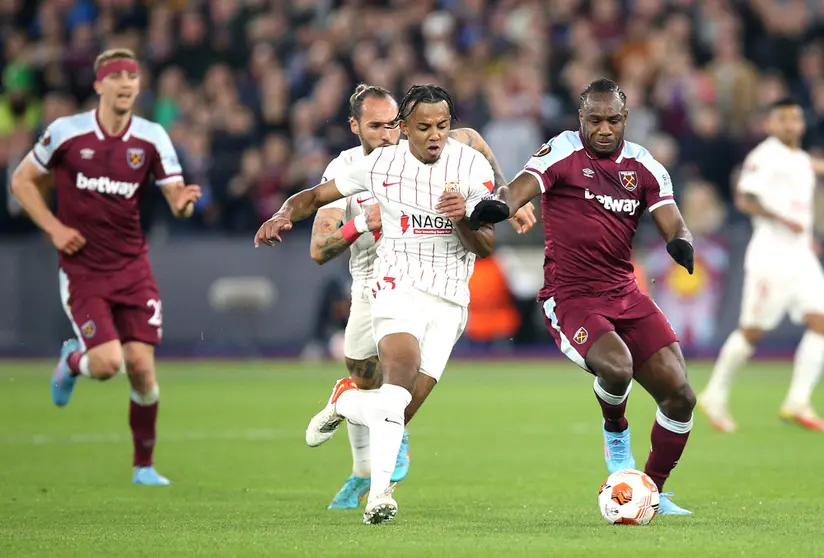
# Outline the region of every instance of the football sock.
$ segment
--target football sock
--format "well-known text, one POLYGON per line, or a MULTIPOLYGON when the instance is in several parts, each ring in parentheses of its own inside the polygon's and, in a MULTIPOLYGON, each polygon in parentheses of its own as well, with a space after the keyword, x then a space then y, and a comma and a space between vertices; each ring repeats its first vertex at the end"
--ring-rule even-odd
POLYGON ((651 451, 645 466, 644 472, 653 479, 659 490, 663 492, 663 487, 672 470, 677 464, 687 443, 693 423, 692 416, 688 422, 680 422, 666 417, 659 408, 656 413, 656 419, 651 432, 651 451))
POLYGON ((391 476, 394 470, 404 431, 404 413, 405 409, 411 401, 411 393, 403 387, 385 383, 377 392, 377 396, 370 401, 366 412, 368 413, 371 451, 371 482, 369 498, 371 500, 380 495, 389 487, 391 476))
POLYGON ((733 377, 736 372, 747 362, 754 352, 754 348, 745 338, 739 329, 731 334, 723 345, 709 382, 704 392, 705 396, 714 402, 726 405, 733 377))
POLYGON ((370 447, 370 435, 369 428, 363 425, 357 424, 352 422, 348 422, 347 427, 353 461, 353 474, 358 477, 363 478, 367 478, 371 476, 370 447))
POLYGON ((153 461, 153 452, 156 436, 156 425, 159 402, 159 389, 156 384, 147 394, 140 394, 132 389, 130 405, 129 422, 132 433, 134 449, 133 463, 134 467, 144 467, 151 466, 153 461))
POLYGON ((628 423, 625 414, 627 399, 632 387, 632 381, 628 386, 625 393, 621 395, 614 395, 607 392, 600 384, 596 377, 593 387, 597 399, 601 407, 604 420, 604 429, 609 432, 624 432, 628 427, 628 423))
POLYGON ((809 405, 813 390, 819 381, 824 367, 824 336, 811 331, 806 331, 796 351, 794 362, 794 368, 790 388, 784 406, 789 409, 795 411, 800 410, 809 405))
POLYGON ((67 364, 71 374, 75 376, 79 375, 90 376, 88 355, 84 352, 80 351, 74 351, 67 356, 67 364))

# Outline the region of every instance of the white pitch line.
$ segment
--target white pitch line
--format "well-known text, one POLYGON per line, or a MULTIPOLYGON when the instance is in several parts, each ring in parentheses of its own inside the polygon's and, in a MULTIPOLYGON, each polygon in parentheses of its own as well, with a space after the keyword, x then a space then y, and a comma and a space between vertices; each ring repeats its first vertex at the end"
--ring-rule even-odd
MULTIPOLYGON (((294 430, 282 429, 251 429, 247 430, 227 431, 159 431, 158 442, 203 441, 220 440, 224 441, 239 440, 246 441, 282 439, 292 437, 300 438, 300 433, 294 430)), ((127 432, 121 433, 93 433, 62 435, 38 434, 27 436, 18 436, 0 437, 0 445, 39 445, 62 444, 97 444, 122 443, 131 441, 131 435, 127 432)))

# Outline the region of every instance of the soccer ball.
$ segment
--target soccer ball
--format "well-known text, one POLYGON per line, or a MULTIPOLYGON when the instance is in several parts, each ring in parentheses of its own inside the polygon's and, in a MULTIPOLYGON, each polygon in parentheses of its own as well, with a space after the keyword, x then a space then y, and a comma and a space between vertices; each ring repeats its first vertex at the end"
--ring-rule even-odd
POLYGON ((599 508, 604 518, 611 523, 616 524, 647 525, 657 514, 659 506, 659 493, 657 487, 650 477, 644 473, 636 470, 627 469, 611 474, 604 482, 600 489, 598 499, 599 508))

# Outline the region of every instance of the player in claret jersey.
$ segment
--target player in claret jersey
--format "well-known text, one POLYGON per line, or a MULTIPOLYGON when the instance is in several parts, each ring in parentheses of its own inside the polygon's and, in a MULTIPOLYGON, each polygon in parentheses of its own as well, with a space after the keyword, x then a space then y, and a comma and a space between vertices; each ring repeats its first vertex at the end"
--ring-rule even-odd
MULTIPOLYGON (((579 131, 562 132, 538 150, 513 182, 499 190, 498 199, 481 202, 470 218, 473 225, 501 221, 534 197, 541 194, 545 240, 544 286, 539 295, 549 329, 562 352, 577 365, 595 375, 594 390, 603 413, 606 460, 609 472, 635 467, 625 409, 633 377, 653 396, 658 406, 651 436, 651 451, 644 470, 661 489, 680 458, 689 436, 696 398, 687 380, 686 367, 674 330, 653 301, 639 290, 631 261, 632 242, 643 211, 649 210, 674 260, 693 273, 693 250, 691 236, 674 201, 671 180, 666 170, 641 146, 622 139, 628 115, 625 93, 612 80, 602 79, 592 82, 580 96, 579 131)), ((670 494, 662 494, 659 514, 689 514, 671 501, 670 494)))
POLYGON ((146 242, 139 222, 139 202, 152 183, 160 187, 176 217, 189 217, 200 194, 199 186, 185 186, 173 144, 161 126, 131 114, 140 86, 139 68, 133 53, 126 49, 104 51, 95 62, 96 79, 94 86, 100 98, 98 109, 54 121, 16 170, 12 180, 12 192, 38 226, 48 234, 59 253, 59 278, 61 301, 78 338, 65 342, 50 386, 54 403, 61 407, 68 403, 79 375, 103 381, 115 376, 124 365, 132 387, 129 420, 134 442, 133 483, 164 486, 170 482, 156 472, 152 464, 159 394, 155 373, 154 348, 162 338, 161 298, 151 270, 146 242), (48 208, 41 193, 53 180, 57 191, 58 210, 56 217, 48 208))

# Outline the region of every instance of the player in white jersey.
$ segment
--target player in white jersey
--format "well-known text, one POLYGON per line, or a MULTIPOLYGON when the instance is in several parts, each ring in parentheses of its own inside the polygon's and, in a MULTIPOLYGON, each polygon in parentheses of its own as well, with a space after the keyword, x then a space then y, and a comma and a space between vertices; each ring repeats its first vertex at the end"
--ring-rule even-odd
POLYGON ((374 298, 372 305, 372 327, 378 346, 384 377, 383 386, 374 392, 360 391, 349 378, 337 382, 328 405, 309 425, 319 431, 344 419, 369 427, 371 451, 371 488, 364 515, 364 523, 390 522, 397 510, 390 481, 404 429, 404 416, 407 406, 419 407, 443 372, 454 345, 465 327, 469 297, 468 283, 476 255, 489 256, 494 246, 494 228, 485 225, 476 231, 470 229, 467 217, 493 189, 494 173, 489 163, 473 149, 448 137, 454 107, 448 94, 438 86, 412 86, 398 109, 401 130, 409 139, 394 146, 377 149, 350 167, 344 175, 292 196, 272 218, 259 228, 254 244, 281 242, 280 234, 324 205, 342 197, 368 192, 378 200, 382 216, 382 239, 378 247, 378 256, 369 286, 374 298))
MULTIPOLYGON (((344 356, 351 380, 362 390, 378 389, 382 381, 371 323, 371 290, 367 283, 372 274, 381 227, 380 212, 375 199, 363 194, 340 199, 319 209, 315 217, 310 245, 310 256, 321 265, 350 249, 349 269, 352 277, 352 300, 344 338, 344 356)), ((323 174, 322 182, 334 179, 356 162, 378 148, 397 144, 400 138, 400 130, 395 121, 398 110, 397 103, 388 91, 376 86, 360 84, 350 98, 350 129, 360 140, 360 146, 344 151, 330 162, 323 174)), ((348 423, 348 431, 353 460, 352 473, 330 503, 329 509, 356 509, 370 488, 370 462, 369 429, 364 425, 348 423)), ((473 147, 489 161, 494 171, 496 184, 506 184, 500 166, 486 143, 475 130, 466 128, 450 131, 450 137, 473 147)), ((391 482, 401 482, 409 472, 408 433, 405 429, 391 482)), ((525 208, 510 221, 518 233, 527 232, 536 223, 531 205, 525 208)), ((311 446, 319 445, 333 435, 337 426, 333 424, 318 438, 311 429, 307 431, 307 443, 311 446)), ((407 426, 412 417, 412 409, 408 407, 405 419, 407 426)))
POLYGON ((802 107, 792 100, 782 100, 772 105, 767 123, 770 136, 758 145, 746 158, 738 185, 737 206, 743 212, 752 216, 754 230, 745 257, 745 276, 739 328, 731 334, 723 346, 708 386, 699 397, 699 404, 717 431, 732 432, 736 427, 727 406, 732 377, 746 362, 766 333, 774 329, 787 313, 795 323, 805 323, 807 329, 797 349, 791 386, 780 412, 782 418, 812 430, 824 431, 824 421, 817 416, 811 404, 811 395, 824 367, 824 275, 813 244, 813 201, 816 171, 822 172, 822 162, 813 160, 800 147, 805 127, 802 107))

